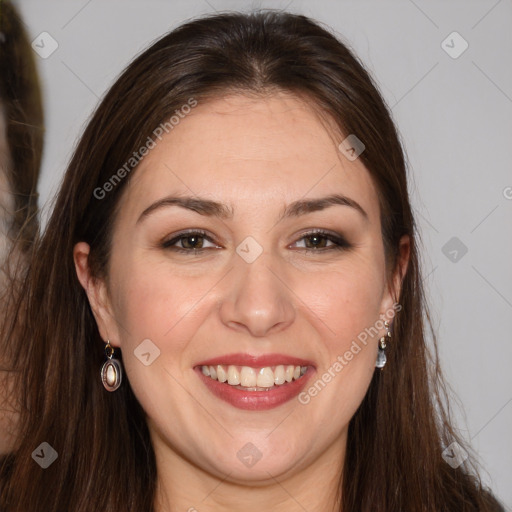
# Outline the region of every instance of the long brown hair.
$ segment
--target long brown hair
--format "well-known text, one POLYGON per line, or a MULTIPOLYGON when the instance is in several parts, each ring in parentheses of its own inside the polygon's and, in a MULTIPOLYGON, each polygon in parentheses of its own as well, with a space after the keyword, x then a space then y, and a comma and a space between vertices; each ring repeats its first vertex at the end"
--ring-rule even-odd
POLYGON ((2 469, 0 507, 13 512, 151 511, 154 503, 156 472, 155 459, 144 415, 127 381, 114 393, 104 392, 98 373, 104 359, 103 344, 85 294, 77 279, 73 259, 73 245, 82 240, 90 245, 89 264, 95 276, 107 277, 113 222, 120 197, 135 169, 104 195, 97 192, 151 136, 154 130, 192 97, 200 103, 229 92, 261 95, 283 90, 308 98, 346 134, 355 134, 367 146, 361 157, 379 192, 382 230, 389 274, 396 268, 399 238, 409 234, 411 242, 410 260, 399 301, 402 307, 393 324, 393 340, 386 369, 375 374, 365 398, 350 423, 346 458, 340 485, 342 511, 487 511, 498 505, 482 488, 466 462, 455 470, 442 460, 443 447, 458 439, 449 424, 443 406, 441 377, 435 351, 428 356, 425 321, 430 322, 423 293, 418 248, 418 237, 409 201, 403 150, 390 114, 368 73, 349 49, 328 31, 306 17, 268 10, 249 14, 229 13, 192 20, 161 38, 129 65, 105 96, 87 126, 67 170, 48 226, 37 245, 21 302, 12 314, 21 315, 23 331, 4 332, 14 356, 20 414, 18 447, 5 461, 2 469), (58 460, 43 471, 30 457, 41 442, 48 442, 58 453, 58 460))

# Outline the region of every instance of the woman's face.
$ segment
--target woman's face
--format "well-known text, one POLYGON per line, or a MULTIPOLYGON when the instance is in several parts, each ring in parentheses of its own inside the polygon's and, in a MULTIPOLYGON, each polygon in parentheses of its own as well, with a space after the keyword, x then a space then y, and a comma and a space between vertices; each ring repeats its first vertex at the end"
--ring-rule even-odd
POLYGON ((75 253, 79 275, 88 291, 102 336, 122 350, 125 373, 147 416, 158 465, 170 467, 194 468, 231 481, 259 481, 294 475, 313 467, 334 476, 332 463, 343 459, 348 424, 366 392, 375 369, 378 337, 387 331, 378 320, 391 318, 395 296, 387 287, 377 192, 360 158, 351 161, 338 147, 344 138, 333 134, 307 104, 295 97, 281 94, 261 100, 235 95, 197 105, 145 156, 124 192, 115 224, 108 283, 87 284, 80 254, 87 254, 86 244, 78 244, 75 253), (362 333, 376 325, 379 335, 369 336, 362 333))

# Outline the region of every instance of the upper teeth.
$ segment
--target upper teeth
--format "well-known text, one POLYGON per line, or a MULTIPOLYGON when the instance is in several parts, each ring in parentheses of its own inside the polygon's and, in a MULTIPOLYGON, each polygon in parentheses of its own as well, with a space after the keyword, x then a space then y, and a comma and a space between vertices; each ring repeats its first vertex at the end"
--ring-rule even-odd
POLYGON ((246 366, 223 365, 209 366, 203 365, 201 368, 204 375, 223 383, 227 383, 233 386, 241 386, 249 388, 268 388, 298 379, 306 372, 308 366, 280 365, 273 367, 254 368, 246 366))

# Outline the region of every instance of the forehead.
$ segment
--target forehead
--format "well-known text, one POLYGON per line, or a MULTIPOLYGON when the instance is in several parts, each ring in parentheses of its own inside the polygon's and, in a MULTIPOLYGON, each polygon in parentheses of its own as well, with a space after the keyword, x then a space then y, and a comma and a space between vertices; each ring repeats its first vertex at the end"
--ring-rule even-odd
POLYGON ((259 98, 240 95, 232 95, 199 103, 156 143, 139 165, 123 198, 124 205, 134 216, 152 201, 170 194, 198 195, 226 203, 235 211, 265 206, 266 210, 276 209, 297 199, 307 197, 318 197, 335 193, 345 194, 360 203, 367 212, 372 222, 377 222, 379 217, 377 193, 369 173, 359 158, 350 162, 338 147, 344 137, 327 116, 322 116, 304 100, 288 94, 281 93, 259 98))

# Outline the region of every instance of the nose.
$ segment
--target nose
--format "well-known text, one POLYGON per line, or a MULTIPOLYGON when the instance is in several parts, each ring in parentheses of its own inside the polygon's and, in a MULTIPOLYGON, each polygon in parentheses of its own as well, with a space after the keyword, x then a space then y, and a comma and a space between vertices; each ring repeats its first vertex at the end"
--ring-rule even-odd
POLYGON ((221 321, 230 328, 239 331, 244 331, 255 337, 265 337, 283 330, 293 323, 296 313, 293 302, 293 293, 286 285, 286 279, 276 264, 272 264, 267 254, 263 252, 255 262, 248 263, 237 255, 233 270, 229 273, 224 296, 220 308, 221 321))

